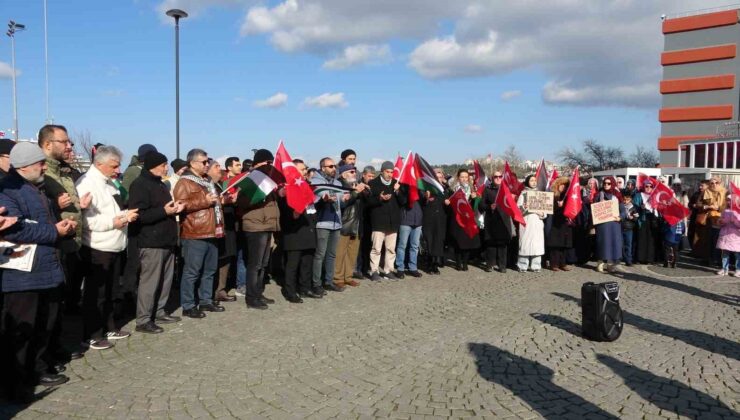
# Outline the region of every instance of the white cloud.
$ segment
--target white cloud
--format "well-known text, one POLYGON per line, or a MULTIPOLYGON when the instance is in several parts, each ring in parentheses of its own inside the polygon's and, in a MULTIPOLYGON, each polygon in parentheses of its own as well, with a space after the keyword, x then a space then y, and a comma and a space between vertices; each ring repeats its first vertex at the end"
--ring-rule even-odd
POLYGON ((506 91, 501 94, 500 98, 504 101, 508 101, 515 98, 520 96, 522 92, 519 90, 509 90, 511 91, 506 91))
POLYGON ((304 107, 313 108, 345 108, 349 106, 349 103, 345 100, 344 93, 325 93, 321 95, 314 97, 308 97, 304 100, 303 105, 304 107))
POLYGON ((282 92, 279 92, 274 95, 266 99, 262 100, 258 100, 253 102, 253 106, 260 108, 279 108, 285 105, 288 99, 288 95, 282 92))
POLYGON ((464 129, 465 132, 472 134, 480 133, 483 131, 483 127, 479 125, 473 124, 468 124, 464 129))
MULTIPOLYGON (((12 78, 13 72, 12 68, 10 64, 4 62, 0 62, 0 79, 8 79, 12 78)), ((16 75, 19 76, 22 74, 20 70, 16 68, 16 75)))
POLYGON ((332 59, 325 61, 322 67, 331 70, 343 70, 348 68, 370 63, 380 63, 387 62, 390 58, 390 47, 387 45, 379 45, 359 44, 347 47, 339 55, 332 59))

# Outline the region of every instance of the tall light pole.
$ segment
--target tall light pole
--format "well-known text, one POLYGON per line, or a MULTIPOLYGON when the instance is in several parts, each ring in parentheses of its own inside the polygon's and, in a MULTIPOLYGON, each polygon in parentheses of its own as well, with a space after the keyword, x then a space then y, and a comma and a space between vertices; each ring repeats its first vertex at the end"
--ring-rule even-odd
POLYGON ((45 91, 46 113, 46 123, 51 125, 52 121, 50 115, 49 87, 49 78, 48 55, 48 37, 47 14, 47 0, 44 0, 43 4, 44 6, 44 45, 45 67, 45 91))
POLYGON ((11 38, 12 71, 13 97, 14 132, 14 137, 17 142, 19 140, 17 106, 17 94, 16 77, 15 54, 15 33, 25 29, 25 25, 19 24, 12 20, 10 20, 8 24, 8 30, 5 34, 11 38))
POLYGON ((175 18, 175 42, 176 86, 176 157, 180 158, 180 128, 179 105, 179 20, 182 18, 187 18, 188 14, 184 11, 179 9, 171 9, 166 12, 166 15, 175 18))

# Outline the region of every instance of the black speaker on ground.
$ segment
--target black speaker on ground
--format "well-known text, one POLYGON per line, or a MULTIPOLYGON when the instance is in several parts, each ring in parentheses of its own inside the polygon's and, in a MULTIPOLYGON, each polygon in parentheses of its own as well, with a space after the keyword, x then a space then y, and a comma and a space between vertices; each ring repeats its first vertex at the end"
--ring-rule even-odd
POLYGON ((610 342, 616 340, 621 334, 623 327, 623 314, 620 306, 619 297, 619 285, 615 282, 606 282, 598 284, 591 282, 582 284, 581 293, 582 319, 582 330, 583 336, 589 339, 597 341, 605 341, 610 342))

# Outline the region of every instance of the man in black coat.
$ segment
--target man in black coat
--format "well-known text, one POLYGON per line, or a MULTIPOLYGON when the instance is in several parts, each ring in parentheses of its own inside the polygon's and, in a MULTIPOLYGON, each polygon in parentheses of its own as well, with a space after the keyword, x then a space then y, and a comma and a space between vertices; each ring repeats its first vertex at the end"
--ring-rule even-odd
POLYGON ((173 201, 168 188, 161 178, 167 174, 167 158, 162 154, 155 151, 146 155, 142 172, 132 183, 129 192, 129 205, 139 210, 139 219, 132 226, 135 230, 138 246, 138 258, 140 262, 141 270, 137 302, 136 331, 155 334, 165 331, 157 323, 171 323, 180 321, 179 317, 168 315, 164 310, 169 295, 174 273, 174 251, 177 245, 178 235, 178 226, 175 215, 184 209, 183 203, 173 201))
POLYGON ((394 166, 392 162, 386 160, 381 167, 381 175, 370 182, 370 194, 367 201, 370 215, 372 232, 371 236, 372 242, 372 249, 370 255, 370 264, 371 280, 377 281, 383 278, 396 280, 398 279, 394 273, 395 251, 398 229, 399 231, 401 213, 398 198, 398 192, 400 185, 393 178, 393 172, 394 166), (381 272, 379 267, 383 246, 385 246, 385 261, 384 268, 381 272))

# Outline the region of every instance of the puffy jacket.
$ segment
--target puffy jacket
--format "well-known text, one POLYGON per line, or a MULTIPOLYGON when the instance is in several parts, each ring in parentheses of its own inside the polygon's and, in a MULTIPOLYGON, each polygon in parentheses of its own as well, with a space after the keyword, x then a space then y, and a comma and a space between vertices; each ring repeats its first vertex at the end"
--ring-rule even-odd
POLYGON ((400 226, 400 216, 401 212, 398 200, 398 196, 394 191, 395 179, 388 185, 383 184, 381 175, 369 182, 370 190, 370 194, 367 200, 367 204, 370 209, 370 215, 372 231, 376 231, 388 233, 393 232, 397 232, 400 226), (384 201, 379 198, 381 193, 393 195, 390 200, 384 201))
POLYGON ((237 199, 237 214, 241 216, 242 231, 247 232, 276 232, 280 231, 280 215, 281 213, 276 200, 276 194, 274 191, 266 197, 265 201, 254 205, 250 205, 250 198, 240 193, 237 199))
POLYGON ((28 272, 6 269, 0 271, 0 291, 5 292, 12 292, 47 289, 56 287, 64 282, 64 276, 55 245, 59 236, 55 226, 56 220, 52 210, 50 201, 38 188, 24 179, 13 170, 0 182, 0 206, 5 206, 8 216, 18 216, 18 222, 2 233, 3 239, 17 244, 37 244, 32 270, 28 272))
POLYGON ((61 219, 71 219, 78 223, 76 233, 73 237, 63 238, 60 243, 61 250, 65 253, 71 253, 79 250, 82 236, 82 213, 79 202, 80 203, 75 186, 75 182, 76 172, 65 162, 61 162, 52 158, 46 158, 47 167, 43 188, 47 196, 55 208, 57 207, 57 200, 59 196, 65 193, 69 194, 72 202, 68 207, 59 210, 61 219))
POLYGON ((183 239, 207 239, 216 237, 216 226, 215 205, 209 202, 207 197, 208 189, 189 179, 185 178, 186 175, 195 176, 192 172, 186 171, 177 183, 173 193, 175 201, 182 201, 185 205, 184 211, 180 216, 181 229, 180 236, 183 239))
POLYGON ((167 215, 164 206, 172 200, 169 189, 160 177, 156 177, 149 171, 145 170, 131 185, 129 193, 129 207, 139 209, 137 221, 129 226, 130 232, 136 235, 137 244, 139 248, 173 248, 177 245, 178 233, 178 227, 175 215, 167 215))
POLYGON ((83 196, 88 192, 92 195, 92 200, 88 208, 83 211, 83 225, 82 244, 96 250, 108 252, 120 252, 127 248, 127 226, 120 228, 114 228, 114 218, 126 214, 126 210, 123 210, 121 204, 123 200, 118 189, 114 185, 112 180, 101 173, 95 166, 91 166, 86 174, 79 178, 76 185, 78 195, 83 196))
MULTIPOLYGON (((333 194, 337 197, 335 202, 327 202, 317 195, 315 198, 315 206, 317 213, 317 228, 331 230, 338 230, 342 228, 342 206, 344 203, 342 200, 344 192, 337 192, 333 194)), ((310 180, 311 185, 322 184, 328 184, 338 186, 342 185, 339 180, 326 178, 321 172, 317 172, 310 180)))

